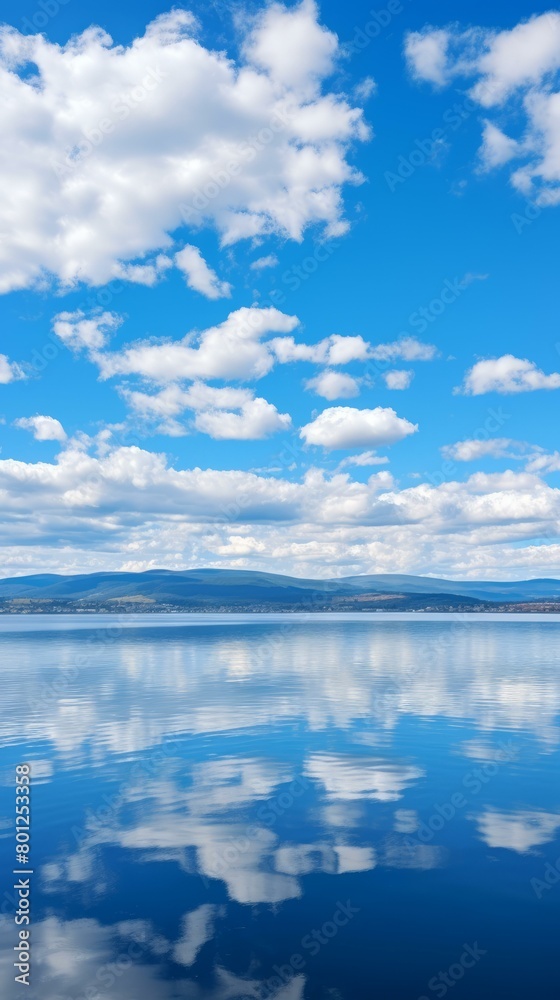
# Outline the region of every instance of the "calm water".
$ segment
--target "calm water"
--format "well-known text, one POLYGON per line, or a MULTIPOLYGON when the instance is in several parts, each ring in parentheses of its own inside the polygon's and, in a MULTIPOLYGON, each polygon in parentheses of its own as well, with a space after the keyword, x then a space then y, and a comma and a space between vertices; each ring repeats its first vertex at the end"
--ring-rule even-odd
POLYGON ((423 616, 268 616, 71 617, 0 617, 2 740, 0 843, 2 882, 2 997, 30 996, 39 1000, 236 1000, 363 1000, 399 998, 557 998, 560 915, 560 622, 556 619, 423 616), (15 855, 14 766, 24 760, 32 766, 32 986, 14 984, 15 928, 11 893, 15 855))

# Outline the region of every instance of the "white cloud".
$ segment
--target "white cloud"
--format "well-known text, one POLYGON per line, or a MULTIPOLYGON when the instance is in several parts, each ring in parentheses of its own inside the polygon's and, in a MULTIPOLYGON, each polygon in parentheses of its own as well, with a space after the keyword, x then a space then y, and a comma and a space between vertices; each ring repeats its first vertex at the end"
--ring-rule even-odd
POLYGON ((413 372, 409 370, 393 370, 386 372, 383 376, 387 388, 394 390, 406 390, 410 385, 414 376, 413 372))
POLYGON ((197 247, 187 244, 181 251, 175 254, 175 263, 185 276, 188 287, 197 291, 211 300, 231 296, 231 285, 219 279, 216 273, 210 268, 197 247))
POLYGON ((526 472, 542 475, 549 473, 560 471, 560 452, 556 451, 551 454, 541 451, 536 451, 530 458, 525 466, 526 472))
POLYGON ((231 313, 221 324, 198 333, 190 333, 180 341, 160 341, 136 342, 117 353, 101 355, 97 358, 103 378, 124 374, 135 374, 159 383, 174 382, 186 379, 253 379, 263 377, 273 366, 275 358, 271 347, 276 341, 262 343, 262 338, 271 333, 289 332, 299 324, 297 318, 282 313, 274 308, 243 307, 231 313))
POLYGON ((162 253, 155 256, 149 263, 143 264, 139 263, 135 264, 116 262, 113 268, 113 276, 127 281, 134 284, 138 284, 150 287, 155 286, 163 274, 173 266, 172 258, 162 253))
POLYGON ((483 141, 479 153, 483 169, 489 170, 503 165, 520 154, 520 144, 506 135, 490 121, 485 120, 483 131, 483 141))
POLYGON ((210 409, 237 409, 253 399, 251 390, 226 387, 219 388, 197 381, 184 390, 174 383, 154 395, 122 388, 121 393, 133 409, 144 416, 165 417, 175 416, 186 410, 202 411, 210 409))
POLYGON ((413 337, 405 337, 390 343, 374 345, 368 342, 360 335, 332 335, 313 345, 295 342, 293 338, 287 337, 270 342, 281 363, 286 363, 294 361, 308 361, 319 364, 342 365, 355 361, 366 361, 370 359, 387 361, 391 360, 422 361, 435 359, 438 352, 434 345, 422 343, 413 337))
POLYGON ((306 381, 305 388, 314 392, 318 395, 329 400, 354 397, 359 395, 359 381, 346 373, 329 370, 325 370, 312 379, 306 381))
POLYGON ((512 455, 512 449, 526 450, 526 446, 522 443, 505 438, 494 438, 485 440, 471 439, 465 440, 441 447, 442 454, 447 458, 463 462, 468 462, 489 456, 494 458, 509 457, 521 457, 521 455, 512 455))
POLYGON ((330 336, 315 344, 296 343, 293 337, 276 338, 270 342, 270 346, 281 363, 288 363, 298 361, 307 361, 318 364, 337 365, 343 365, 353 361, 366 360, 370 355, 370 346, 361 335, 351 336, 335 335, 330 336))
POLYGON ((274 254, 270 254, 256 259, 250 265, 250 270, 260 270, 277 266, 279 262, 278 257, 274 254))
POLYGON ((462 77, 473 80, 468 96, 485 109, 495 108, 502 119, 509 115, 513 127, 519 130, 519 138, 507 136, 496 121, 485 119, 480 154, 483 167, 490 169, 517 160, 522 162, 511 174, 511 183, 522 193, 543 205, 557 204, 560 200, 560 11, 549 11, 520 22, 511 29, 498 31, 485 28, 462 29, 455 24, 443 29, 426 28, 408 35, 405 47, 409 65, 416 78, 442 86, 462 77), (525 120, 519 129, 518 120, 525 120))
POLYGON ((301 429, 300 434, 307 444, 320 445, 328 449, 349 448, 392 444, 417 431, 418 427, 407 420, 398 416, 392 408, 359 409, 348 407, 334 407, 325 410, 311 422, 301 429))
MULTIPOLYGON (((219 379, 259 379, 268 373, 276 363, 286 364, 301 361, 330 366, 328 370, 308 381, 307 387, 329 399, 357 395, 360 379, 332 371, 332 367, 375 358, 401 357, 410 360, 427 360, 435 355, 436 349, 431 345, 422 344, 413 338, 405 338, 392 344, 372 346, 360 335, 331 335, 314 344, 300 343, 287 334, 299 325, 298 317, 284 314, 274 307, 263 308, 252 306, 234 310, 221 324, 202 331, 191 331, 180 341, 165 339, 130 342, 119 351, 111 353, 105 350, 110 332, 120 325, 121 319, 116 314, 108 312, 86 318, 82 312, 62 313, 55 317, 53 327, 56 334, 73 350, 86 348, 91 358, 99 367, 102 379, 120 375, 135 375, 155 383, 175 383, 186 380, 219 379), (275 332, 284 335, 264 339, 275 332)), ((400 381, 412 377, 412 372, 391 373, 400 381)))
POLYGON ((245 45, 245 51, 249 61, 264 70, 276 81, 292 89, 305 89, 308 97, 313 97, 321 79, 330 75, 334 69, 338 46, 337 37, 318 24, 318 9, 314 0, 304 0, 299 6, 290 10, 279 3, 273 4, 260 15, 245 45))
POLYGON ((10 361, 6 355, 0 353, 0 384, 7 384, 13 381, 25 378, 25 374, 18 364, 10 361))
POLYGON ((197 381, 184 391, 177 385, 172 385, 155 394, 121 389, 121 394, 135 412, 148 419, 162 419, 163 423, 159 425, 158 432, 178 436, 189 432, 172 418, 188 410, 195 411, 194 428, 218 440, 234 439, 241 440, 252 440, 265 438, 278 431, 288 429, 292 423, 289 414, 280 414, 274 405, 254 395, 250 390, 225 387, 214 387, 197 381))
POLYGON ((535 363, 528 360, 519 358, 507 353, 499 358, 482 360, 478 362, 466 373, 462 387, 456 391, 469 395, 479 395, 490 392, 497 392, 503 394, 508 394, 546 389, 550 390, 560 388, 560 373, 552 373, 548 375, 538 369, 535 363))
POLYGON ((393 360, 416 361, 425 361, 434 359, 437 355, 437 350, 434 345, 426 344, 419 341, 416 338, 408 336, 394 342, 372 346, 369 352, 369 356, 377 360, 391 361, 393 360))
POLYGON ((61 312, 53 318, 53 330, 62 342, 73 351, 85 350, 89 353, 94 354, 107 346, 111 333, 121 325, 123 319, 116 314, 107 311, 87 317, 81 309, 74 312, 61 312))
POLYGON ((14 421, 14 425, 19 428, 31 431, 35 439, 39 441, 57 441, 61 442, 65 441, 67 436, 59 420, 50 416, 40 415, 26 418, 19 418, 14 421))
POLYGON ((447 82, 447 73, 448 49, 450 38, 450 32, 440 29, 436 30, 427 28, 422 32, 411 32, 406 37, 405 52, 410 70, 417 79, 431 82, 437 85, 442 85, 447 82))
POLYGON ((378 456, 373 450, 369 450, 356 455, 347 457, 341 461, 338 468, 341 469, 349 466, 364 467, 379 465, 384 464, 388 464, 389 460, 387 456, 378 456))
POLYGON ((274 405, 261 398, 252 398, 241 404, 238 412, 222 410, 206 410, 196 415, 195 422, 196 429, 205 433, 217 440, 252 440, 265 438, 281 430, 287 430, 291 425, 291 416, 279 413, 274 405))
POLYGON ((224 245, 273 233, 300 241, 308 226, 319 225, 328 237, 346 231, 341 189, 363 179, 346 158, 350 144, 370 137, 359 107, 353 107, 341 93, 327 91, 327 78, 335 68, 340 51, 336 36, 319 24, 316 5, 306 0, 293 8, 274 3, 242 26, 241 53, 236 60, 197 41, 197 21, 184 9, 161 14, 129 45, 115 44, 103 28, 91 27, 60 46, 43 35, 25 35, 4 24, 0 32, 0 61, 3 73, 2 136, 9 153, 0 172, 0 226, 9 236, 0 244, 1 292, 55 281, 65 288, 83 282, 97 286, 117 277, 150 285, 169 267, 174 233, 182 226, 214 228, 224 245))
MULTIPOLYGON (((516 579, 557 576, 560 553, 557 533, 560 516, 560 490, 549 486, 533 473, 507 471, 491 475, 476 473, 463 482, 450 480, 436 487, 425 482, 400 490, 384 469, 360 483, 344 471, 329 475, 319 469, 310 469, 301 480, 291 481, 271 474, 174 467, 163 456, 135 447, 109 445, 97 455, 88 454, 83 443, 71 441, 54 462, 27 463, 8 458, 0 458, 0 489, 2 496, 0 531, 5 575, 37 572, 169 568, 201 565, 250 567, 310 577, 327 577, 373 572, 424 573, 428 564, 435 575, 455 579, 516 579)), ((271 462, 286 467, 285 445, 281 442, 271 462)))
POLYGON ((356 85, 353 92, 356 98, 360 100, 367 100, 377 91, 377 84, 373 77, 369 76, 364 78, 361 82, 356 85))

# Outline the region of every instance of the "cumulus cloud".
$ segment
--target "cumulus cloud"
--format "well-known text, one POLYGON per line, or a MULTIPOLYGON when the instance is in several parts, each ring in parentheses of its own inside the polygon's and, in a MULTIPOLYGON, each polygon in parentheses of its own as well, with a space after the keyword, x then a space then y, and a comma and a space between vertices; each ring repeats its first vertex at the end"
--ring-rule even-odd
POLYGON ((365 467, 386 464, 390 461, 387 456, 378 456, 372 449, 358 454, 346 457, 339 464, 340 469, 350 466, 365 467))
POLYGON ((318 225, 327 236, 339 235, 347 229, 342 200, 343 186, 364 179, 348 162, 348 146, 370 136, 361 111, 339 92, 328 92, 327 79, 335 68, 340 51, 337 37, 319 23, 317 6, 308 0, 290 8, 276 2, 245 21, 237 59, 205 47, 197 38, 198 25, 191 13, 178 9, 160 15, 129 45, 116 44, 102 28, 93 26, 59 46, 42 35, 25 35, 5 24, 0 30, 0 63, 3 74, 2 136, 9 153, 0 172, 0 226, 8 235, 0 247, 1 292, 44 284, 52 279, 65 288, 81 281, 96 286, 117 277, 150 285, 170 266, 173 235, 181 226, 214 228, 224 245, 273 233, 300 241, 308 226, 318 225))
MULTIPOLYGON (((299 325, 299 318, 281 312, 274 307, 251 306, 238 309, 230 313, 222 323, 202 331, 190 331, 180 341, 164 338, 130 342, 111 354, 107 349, 110 334, 121 325, 122 318, 112 312, 98 312, 86 317, 83 311, 63 312, 54 317, 53 328, 56 335, 74 352, 85 350, 100 369, 101 379, 130 374, 158 384, 207 379, 242 380, 259 379, 268 373, 276 363, 285 364, 303 362, 329 366, 326 370, 306 382, 306 387, 327 399, 348 398, 358 394, 361 379, 331 370, 336 367, 373 358, 406 358, 410 360, 427 360, 435 356, 436 349, 413 338, 405 338, 393 343, 373 346, 360 335, 331 335, 314 344, 299 342, 287 335, 299 325)), ((412 372, 391 372, 388 379, 403 388, 412 377, 412 372)))
POLYGON ((0 384, 7 384, 13 381, 25 378, 25 374, 22 368, 15 362, 11 362, 7 356, 3 354, 0 354, 0 384))
POLYGON ((512 459, 518 461, 523 461, 525 471, 532 474, 543 475, 560 471, 560 452, 547 453, 544 448, 521 441, 505 438, 494 438, 485 440, 471 439, 465 440, 441 447, 442 454, 449 459, 462 462, 468 462, 487 457, 512 459))
POLYGON ((113 354, 107 353, 98 358, 102 377, 135 374, 159 383, 174 382, 184 379, 253 379, 262 377, 273 367, 275 356, 272 351, 272 342, 262 343, 266 334, 291 331, 299 324, 297 317, 287 315, 274 308, 243 307, 231 313, 222 323, 198 333, 189 333, 180 341, 167 340, 136 342, 113 354))
POLYGON ((343 365, 355 361, 366 360, 370 355, 370 346, 361 335, 351 336, 345 336, 334 334, 315 344, 297 343, 293 337, 285 337, 270 341, 270 346, 281 363, 288 363, 298 361, 307 361, 318 364, 337 365, 343 365))
POLYGON ((217 440, 252 440, 265 438, 281 430, 287 430, 291 424, 291 418, 289 414, 282 414, 278 412, 275 406, 264 399, 259 397, 249 399, 240 405, 239 412, 220 410, 206 410, 196 415, 195 422, 196 429, 205 433, 217 440))
MULTIPOLYGON (((463 482, 447 481, 436 487, 426 482, 400 490, 384 469, 360 483, 344 471, 329 475, 318 469, 310 469, 301 480, 293 481, 253 472, 174 467, 163 455, 115 444, 94 455, 72 440, 55 461, 31 463, 0 458, 0 488, 3 500, 0 521, 0 541, 3 546, 5 574, 46 571, 82 572, 86 570, 226 565, 251 567, 312 577, 337 576, 373 572, 423 573, 428 564, 436 575, 453 578, 487 579, 555 577, 560 557, 560 545, 554 540, 560 515, 560 492, 529 472, 475 473, 463 482)), ((285 467, 285 453, 280 445, 276 460, 285 467)))
POLYGON ((437 349, 434 345, 422 343, 415 338, 408 336, 393 342, 372 346, 369 352, 369 356, 377 360, 388 361, 400 360, 409 361, 424 361, 433 360, 437 355, 437 349))
MULTIPOLYGON (((254 306, 241 308, 229 314, 222 323, 202 331, 190 331, 180 341, 164 338, 130 342, 117 351, 107 350, 111 333, 121 325, 122 318, 111 312, 99 312, 88 317, 81 311, 59 313, 53 320, 54 333, 74 352, 84 351, 99 368, 102 379, 132 375, 153 391, 120 385, 119 391, 133 409, 144 416, 166 418, 159 430, 172 435, 183 435, 187 430, 171 418, 188 409, 226 411, 230 405, 242 411, 238 414, 230 413, 223 424, 223 434, 217 435, 219 414, 209 414, 196 420, 195 427, 215 436, 236 436, 243 438, 260 437, 289 426, 289 415, 278 413, 274 406, 244 390, 232 390, 204 385, 206 380, 254 380, 265 376, 275 365, 302 361, 339 367, 354 361, 364 361, 371 356, 371 345, 360 336, 331 335, 315 344, 299 343, 288 333, 299 325, 299 320, 272 307, 264 308, 254 306), (187 381, 192 383, 187 389, 182 387, 187 381), (284 335, 271 337, 276 332, 284 335)), ((306 388, 329 400, 358 396, 362 379, 329 368, 306 382, 306 388)), ((384 346, 384 350, 420 354, 426 346, 413 342, 384 346)), ((403 388, 413 375, 408 372, 389 373, 388 381, 403 388)))
POLYGON ((175 384, 153 394, 122 388, 121 393, 133 411, 150 420, 162 420, 158 427, 158 432, 178 436, 189 432, 186 428, 173 419, 188 410, 196 412, 191 427, 218 440, 234 439, 241 440, 252 440, 265 438, 278 431, 288 429, 292 423, 289 414, 280 414, 274 405, 259 397, 255 397, 251 390, 235 388, 210 386, 202 382, 195 382, 186 390, 175 384))
POLYGON ((437 85, 444 85, 447 81, 448 50, 450 39, 450 31, 426 28, 423 32, 410 32, 406 38, 405 51, 410 71, 418 80, 431 82, 437 85))
POLYGON ((313 345, 296 343, 294 339, 287 337, 272 342, 272 346, 281 362, 286 363, 293 361, 308 361, 319 364, 342 365, 355 361, 366 361, 370 359, 386 361, 393 360, 419 361, 431 360, 437 356, 437 350, 434 345, 422 343, 413 337, 404 337, 394 342, 374 345, 367 341, 360 335, 332 335, 313 345))
POLYGON ((482 169, 489 170, 503 165, 520 154, 520 144, 509 137, 500 129, 487 119, 484 123, 482 145, 479 151, 482 169))
POLYGON ((122 324, 122 318, 116 314, 108 311, 102 312, 86 317, 82 310, 61 312, 53 318, 53 330, 58 338, 75 353, 84 350, 94 355, 107 346, 111 333, 117 329, 122 324))
POLYGON ((514 452, 512 456, 512 449, 527 448, 521 443, 505 438, 495 438, 487 440, 468 439, 441 447, 441 453, 447 458, 463 462, 468 462, 489 456, 494 458, 509 457, 517 457, 514 452))
POLYGON ((187 244, 181 251, 175 254, 175 263, 185 276, 187 284, 190 288, 196 290, 209 299, 216 299, 231 296, 231 285, 219 279, 216 273, 210 268, 197 247, 187 244))
POLYGON ((67 436, 62 425, 59 420, 50 416, 40 415, 24 418, 19 418, 14 421, 14 425, 21 429, 29 430, 37 441, 57 441, 61 442, 65 441, 67 436))
POLYGON ((312 379, 306 381, 305 388, 328 400, 332 400, 342 398, 350 398, 359 395, 359 381, 346 373, 331 370, 327 370, 320 373, 312 379))
POLYGON ((427 27, 421 31, 408 34, 405 46, 409 67, 416 78, 444 87, 458 78, 471 79, 469 97, 485 109, 494 109, 501 118, 509 116, 519 136, 507 136, 497 120, 485 119, 480 157, 484 168, 491 169, 516 160, 518 164, 509 177, 513 186, 524 195, 533 197, 542 205, 558 204, 560 196, 560 11, 551 11, 520 22, 512 28, 500 31, 481 27, 472 27, 465 30, 455 24, 442 28, 427 27))
POLYGON ((491 392, 497 392, 503 394, 510 394, 545 389, 550 390, 560 388, 560 373, 552 373, 548 375, 539 369, 534 362, 516 357, 511 354, 507 354, 495 359, 488 359, 479 361, 466 373, 463 384, 457 391, 467 395, 479 395, 491 392))
POLYGON ((350 407, 334 407, 325 410, 310 423, 301 428, 300 435, 307 444, 320 445, 327 449, 336 449, 386 445, 392 444, 417 431, 418 426, 398 416, 392 408, 358 409, 350 407))
POLYGON ((386 372, 383 376, 387 388, 394 390, 406 390, 410 385, 414 376, 413 372, 409 370, 393 370, 386 372))

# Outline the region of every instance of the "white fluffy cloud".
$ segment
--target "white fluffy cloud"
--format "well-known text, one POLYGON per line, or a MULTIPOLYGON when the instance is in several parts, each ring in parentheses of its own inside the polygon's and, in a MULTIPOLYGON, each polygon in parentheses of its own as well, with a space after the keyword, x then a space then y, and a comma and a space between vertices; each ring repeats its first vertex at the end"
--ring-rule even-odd
POLYGON ((511 457, 512 448, 519 447, 520 443, 506 438, 491 438, 486 440, 468 439, 449 445, 443 446, 441 450, 444 457, 463 462, 468 462, 489 456, 494 458, 511 457))
POLYGON ((299 361, 307 361, 318 364, 337 365, 343 365, 355 361, 366 360, 370 355, 370 346, 361 335, 351 336, 345 336, 334 334, 315 344, 298 343, 291 337, 285 337, 270 341, 270 346, 281 363, 287 363, 299 361))
POLYGON ((281 362, 287 363, 293 361, 308 361, 319 364, 342 365, 355 361, 365 361, 372 359, 381 361, 402 360, 410 361, 433 360, 437 355, 437 350, 434 345, 422 343, 413 337, 404 337, 395 342, 374 345, 367 341, 360 335, 350 336, 332 335, 313 345, 296 343, 293 338, 286 337, 271 344, 281 362))
POLYGON ((211 300, 231 296, 231 285, 219 279, 216 273, 210 268, 197 247, 187 244, 182 250, 176 253, 174 258, 176 265, 184 274, 189 287, 199 292, 211 300))
POLYGON ((0 384, 7 384, 11 382, 25 377, 24 372, 18 364, 10 361, 6 355, 0 353, 0 384))
POLYGON ((505 458, 523 463, 523 467, 526 472, 541 476, 560 471, 560 452, 547 453, 542 447, 525 442, 506 438, 490 438, 485 440, 473 439, 468 439, 441 447, 441 451, 445 458, 461 462, 468 462, 487 457, 496 458, 505 458))
POLYGON ((550 455, 542 450, 536 450, 530 457, 525 466, 527 472, 543 475, 560 471, 560 452, 556 451, 550 455))
POLYGON ((320 445, 327 449, 335 449, 387 445, 392 444, 417 431, 418 427, 407 420, 398 416, 392 408, 358 409, 350 407, 333 407, 325 410, 312 421, 301 429, 300 435, 307 444, 320 445))
POLYGON ((205 433, 217 440, 252 440, 265 438, 281 430, 287 430, 291 424, 290 414, 280 414, 274 405, 259 397, 249 399, 241 404, 238 412, 223 410, 206 410, 196 415, 195 422, 196 429, 205 433))
POLYGON ((107 346, 111 333, 121 325, 122 319, 117 314, 106 311, 87 317, 81 309, 73 312, 61 312, 53 319, 53 329, 57 337, 75 353, 84 350, 93 355, 107 346))
POLYGON ((325 370, 305 383, 305 387, 320 396, 329 400, 333 400, 343 398, 350 398, 359 395, 359 381, 346 373, 329 370, 325 370))
POLYGON ((370 137, 359 107, 352 106, 341 93, 324 93, 325 82, 335 67, 340 48, 336 36, 318 23, 318 10, 311 0, 292 7, 274 4, 245 21, 238 60, 205 47, 197 38, 198 24, 191 13, 177 8, 157 17, 130 45, 117 45, 101 27, 91 27, 61 46, 40 35, 25 35, 4 24, 0 30, 0 57, 4 98, 0 115, 4 147, 9 151, 0 170, 0 227, 9 235, 0 245, 1 292, 43 284, 52 279, 67 287, 81 281, 98 286, 115 277, 151 285, 169 266, 174 233, 182 226, 211 225, 224 245, 273 233, 299 240, 309 225, 319 225, 330 236, 346 231, 342 201, 342 186, 363 180, 346 158, 350 143, 370 137))
POLYGON ((348 456, 339 463, 339 470, 348 466, 365 467, 384 464, 388 464, 389 460, 387 456, 378 456, 372 449, 352 456, 348 456))
POLYGON ((521 151, 520 144, 506 135, 490 121, 486 120, 483 128, 482 145, 479 151, 482 167, 489 170, 503 165, 516 157, 521 151))
POLYGON ((510 354, 507 354, 495 359, 488 359, 479 361, 466 373, 462 387, 456 391, 469 395, 479 395, 491 392, 497 392, 503 394, 509 394, 532 391, 542 389, 551 390, 560 388, 560 373, 546 374, 537 367, 535 363, 528 360, 518 358, 510 354))
POLYGON ((394 390, 406 390, 410 385, 414 376, 413 372, 409 370, 393 370, 386 372, 383 376, 387 388, 394 390))
POLYGON ((507 135, 496 121, 485 119, 480 153, 483 166, 489 169, 517 160, 516 168, 511 175, 511 182, 522 194, 536 198, 541 205, 558 204, 560 197, 560 11, 551 11, 520 22, 511 29, 500 31, 477 27, 463 30, 456 24, 436 29, 430 27, 407 35, 405 50, 413 76, 443 87, 458 78, 472 79, 469 97, 484 109, 495 109, 502 119, 511 117, 511 128, 518 131, 518 137, 507 135), (519 118, 526 119, 520 129, 519 118))
POLYGON ((279 262, 278 257, 274 254, 269 254, 255 259, 250 265, 250 269, 257 271, 277 266, 279 262))
MULTIPOLYGON (((55 462, 30 463, 0 458, 0 488, 3 497, 0 536, 3 547, 5 574, 45 571, 82 572, 86 570, 172 568, 201 565, 251 567, 306 576, 337 576, 368 572, 424 572, 427 564, 436 575, 469 579, 515 578, 557 575, 560 546, 555 540, 560 513, 560 490, 550 487, 535 474, 508 471, 493 475, 476 473, 463 482, 447 481, 436 487, 426 483, 399 490, 385 469, 360 482, 341 472, 331 475, 313 468, 299 482, 247 472, 173 468, 163 456, 134 447, 111 446, 95 457, 72 441, 55 462)), ((277 459, 282 463, 282 445, 277 459)))
POLYGON ((150 420, 161 420, 158 431, 175 436, 188 433, 188 429, 174 419, 186 411, 194 411, 193 428, 218 440, 252 440, 265 438, 278 431, 287 430, 292 423, 289 414, 280 414, 274 405, 259 397, 255 398, 251 390, 225 387, 219 388, 196 382, 185 390, 176 385, 169 386, 157 393, 151 394, 125 388, 120 391, 133 411, 150 420))
POLYGON ((433 345, 418 341, 415 337, 404 337, 394 342, 371 346, 368 356, 376 360, 385 361, 405 360, 403 361, 424 361, 433 360, 437 355, 437 348, 433 345))
MULTIPOLYGON (((274 307, 251 306, 235 310, 220 324, 202 331, 190 331, 181 340, 155 339, 126 343, 121 350, 111 353, 106 350, 111 332, 120 326, 122 318, 111 312, 99 312, 88 317, 81 310, 61 313, 54 317, 53 328, 56 335, 73 351, 85 350, 98 366, 103 379, 125 375, 134 375, 153 383, 166 384, 199 379, 250 380, 262 378, 278 363, 308 362, 330 367, 307 382, 306 387, 327 399, 346 398, 359 394, 360 379, 332 370, 332 366, 341 366, 354 362, 402 357, 411 360, 427 360, 435 356, 436 348, 408 337, 390 344, 372 345, 360 335, 331 335, 314 344, 299 342, 287 335, 299 325, 299 318, 281 312, 274 307), (270 337, 275 332, 283 336, 270 337)), ((389 372, 389 381, 409 382, 413 374, 409 372, 389 372)))
POLYGON ((65 441, 67 436, 62 425, 59 420, 50 416, 42 415, 36 415, 36 416, 24 418, 19 418, 14 421, 14 425, 21 429, 29 430, 37 441, 57 441, 61 442, 65 441))
POLYGON ((299 323, 296 317, 287 315, 274 308, 243 307, 233 312, 220 324, 198 333, 190 333, 180 341, 136 342, 117 353, 99 355, 98 360, 102 377, 135 374, 159 383, 175 382, 186 379, 256 379, 262 377, 273 367, 275 356, 272 352, 272 342, 262 343, 263 338, 270 333, 286 333, 294 329, 299 323))

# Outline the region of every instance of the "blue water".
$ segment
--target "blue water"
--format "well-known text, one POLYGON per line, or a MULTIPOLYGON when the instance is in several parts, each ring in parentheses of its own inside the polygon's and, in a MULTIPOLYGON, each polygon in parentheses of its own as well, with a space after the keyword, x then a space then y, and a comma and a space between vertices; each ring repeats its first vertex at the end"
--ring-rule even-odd
POLYGON ((548 616, 355 615, 106 616, 0 617, 2 716, 0 836, 2 902, 0 967, 1 997, 41 1000, 269 1000, 390 1000, 394 998, 557 998, 560 913, 560 620, 548 616), (18 929, 14 924, 15 765, 31 762, 31 987, 15 984, 13 965, 18 929))

